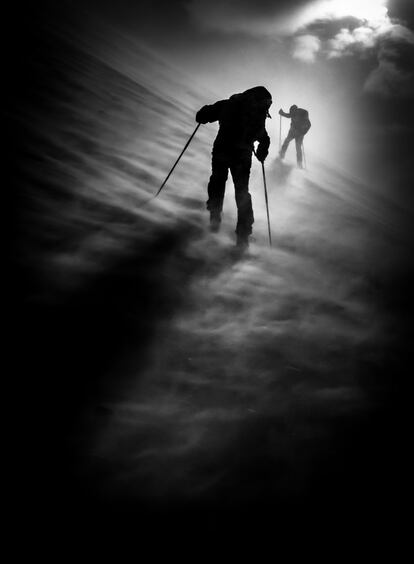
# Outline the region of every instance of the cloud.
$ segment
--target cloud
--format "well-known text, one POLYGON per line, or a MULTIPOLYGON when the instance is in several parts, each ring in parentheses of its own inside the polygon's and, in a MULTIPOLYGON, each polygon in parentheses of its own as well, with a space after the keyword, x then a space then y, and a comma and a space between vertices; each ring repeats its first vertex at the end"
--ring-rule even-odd
POLYGON ((414 33, 407 27, 390 19, 387 10, 380 2, 362 3, 361 9, 367 9, 371 3, 372 11, 367 10, 366 17, 360 20, 353 18, 344 19, 347 13, 352 9, 353 16, 363 16, 364 12, 359 10, 357 5, 345 4, 335 1, 329 2, 321 2, 315 6, 314 16, 315 20, 296 35, 291 52, 292 57, 308 63, 316 62, 317 56, 332 59, 354 56, 363 59, 371 58, 373 66, 363 86, 364 92, 384 97, 411 98, 414 93, 414 72, 412 62, 414 58, 414 33), (318 20, 317 15, 323 15, 329 19, 318 20), (341 25, 340 31, 335 31, 335 23, 341 25), (332 9, 336 4, 338 9, 336 12, 332 9), (335 33, 330 38, 329 33, 335 33))
POLYGON ((352 30, 343 27, 337 35, 336 33, 335 37, 327 41, 325 47, 325 52, 328 58, 335 58, 355 53, 363 54, 366 50, 371 49, 376 46, 377 36, 372 28, 362 26, 352 30))
POLYGON ((364 91, 373 94, 378 94, 383 97, 413 98, 414 92, 414 71, 412 63, 414 59, 414 34, 406 28, 397 24, 389 32, 386 36, 382 38, 377 55, 378 65, 369 75, 364 85, 364 91))
POLYGON ((378 46, 381 38, 391 33, 394 27, 400 27, 393 23, 389 17, 385 2, 381 0, 369 0, 362 2, 355 0, 344 2, 340 0, 325 0, 314 4, 313 21, 304 28, 303 33, 309 30, 314 35, 320 38, 323 43, 319 51, 329 59, 352 55, 358 55, 364 57, 371 54, 378 46))
POLYGON ((302 35, 296 37, 294 41, 294 45, 292 53, 293 57, 300 60, 304 62, 312 62, 316 59, 316 55, 319 51, 321 46, 321 42, 319 38, 313 35, 302 35))
POLYGON ((325 42, 324 52, 330 58, 344 56, 357 53, 362 54, 367 50, 373 49, 382 50, 385 44, 389 44, 389 46, 395 53, 400 50, 404 50, 404 46, 414 44, 414 35, 412 31, 405 26, 391 22, 391 20, 387 20, 377 27, 366 24, 353 29, 343 27, 333 38, 329 39, 325 42))
POLYGON ((277 35, 282 36, 291 35, 303 30, 315 22, 329 22, 346 18, 355 18, 361 22, 365 22, 370 26, 378 27, 388 20, 386 4, 386 0, 326 0, 302 0, 280 1, 262 0, 255 2, 247 0, 189 0, 187 8, 193 20, 204 29, 217 30, 224 33, 242 33, 252 35, 277 35))

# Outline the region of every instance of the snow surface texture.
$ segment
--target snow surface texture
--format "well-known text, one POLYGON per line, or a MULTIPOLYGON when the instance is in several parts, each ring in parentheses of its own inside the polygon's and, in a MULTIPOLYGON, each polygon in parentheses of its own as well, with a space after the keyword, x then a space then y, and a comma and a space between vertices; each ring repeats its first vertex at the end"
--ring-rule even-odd
MULTIPOLYGON (((333 490, 340 473, 360 475, 363 489, 374 489, 373 475, 379 459, 378 442, 368 430, 388 388, 390 350, 399 347, 394 312, 384 298, 391 275, 406 251, 399 231, 404 216, 369 188, 312 155, 309 134, 306 172, 295 168, 293 145, 283 163, 277 161, 277 131, 266 164, 273 246, 269 248, 261 166, 254 160, 250 182, 255 218, 251 248, 243 259, 234 255, 236 210, 232 182, 228 180, 221 233, 210 234, 205 203, 210 167, 210 151, 218 126, 202 126, 159 197, 143 207, 142 203, 155 194, 195 126, 194 116, 199 107, 220 97, 191 87, 149 53, 131 46, 138 65, 120 70, 122 57, 93 44, 86 46, 77 40, 52 37, 54 75, 39 103, 21 109, 29 150, 22 167, 23 196, 20 217, 22 236, 18 246, 18 260, 28 275, 34 323, 25 327, 35 335, 39 316, 46 329, 36 353, 47 375, 43 384, 55 406, 50 412, 55 424, 69 421, 69 443, 76 454, 73 472, 100 496, 154 501, 177 500, 210 500, 237 502, 293 498, 309 491, 333 490), (348 457, 340 454, 353 443, 356 453, 348 457)), ((350 493, 342 483, 342 496, 350 493)))

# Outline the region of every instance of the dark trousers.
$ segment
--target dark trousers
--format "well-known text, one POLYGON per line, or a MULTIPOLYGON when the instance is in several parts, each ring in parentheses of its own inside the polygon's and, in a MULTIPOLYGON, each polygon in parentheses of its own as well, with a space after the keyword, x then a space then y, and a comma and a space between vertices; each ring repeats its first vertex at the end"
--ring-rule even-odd
POLYGON ((235 189, 235 196, 238 214, 236 233, 242 235, 251 235, 254 221, 251 198, 248 188, 251 165, 251 154, 235 155, 230 155, 217 151, 213 151, 212 160, 212 173, 208 185, 208 194, 207 209, 211 212, 221 212, 222 210, 225 191, 225 187, 228 176, 228 172, 230 169, 235 189))
POLYGON ((302 148, 304 136, 303 134, 299 134, 294 131, 290 129, 286 138, 281 148, 281 155, 283 158, 290 143, 294 138, 296 146, 297 164, 302 166, 302 148))

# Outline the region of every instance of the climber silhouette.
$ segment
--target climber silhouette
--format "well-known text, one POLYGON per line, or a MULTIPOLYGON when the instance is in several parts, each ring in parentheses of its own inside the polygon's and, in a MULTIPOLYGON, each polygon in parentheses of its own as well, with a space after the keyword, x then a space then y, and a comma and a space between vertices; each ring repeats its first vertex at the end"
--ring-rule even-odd
POLYGON ((219 101, 212 105, 206 105, 197 112, 196 121, 204 124, 219 121, 219 130, 213 145, 212 156, 212 172, 208 185, 208 195, 207 208, 210 212, 210 227, 213 232, 218 231, 220 227, 225 188, 229 169, 231 173, 235 189, 235 196, 238 213, 236 230, 238 246, 244 248, 248 246, 254 220, 251 197, 249 190, 249 180, 254 142, 259 142, 255 155, 260 162, 264 162, 268 154, 270 140, 265 127, 265 119, 270 116, 268 111, 272 103, 272 96, 264 86, 258 86, 241 93, 232 95, 229 99, 219 101))
POLYGON ((311 124, 307 110, 300 108, 293 104, 290 108, 289 113, 285 113, 281 108, 279 111, 279 115, 291 119, 291 125, 287 136, 283 143, 283 144, 279 153, 280 158, 283 159, 290 143, 294 138, 296 146, 297 164, 299 168, 303 168, 302 159, 303 161, 302 149, 303 141, 305 134, 309 131, 311 124))

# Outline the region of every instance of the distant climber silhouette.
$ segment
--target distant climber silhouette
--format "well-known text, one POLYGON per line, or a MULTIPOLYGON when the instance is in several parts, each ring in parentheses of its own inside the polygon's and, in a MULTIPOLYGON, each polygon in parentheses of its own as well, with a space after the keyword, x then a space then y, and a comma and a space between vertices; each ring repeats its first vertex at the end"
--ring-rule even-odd
POLYGON ((208 195, 207 208, 210 212, 210 229, 216 233, 220 227, 225 188, 229 169, 233 179, 238 215, 236 230, 237 238, 237 247, 247 248, 254 220, 251 198, 249 191, 249 180, 254 142, 259 142, 255 155, 260 162, 264 162, 268 154, 270 139, 265 127, 266 118, 270 116, 268 111, 272 103, 272 96, 264 86, 258 86, 241 93, 232 95, 229 99, 219 101, 213 104, 202 107, 196 114, 196 121, 204 124, 219 121, 219 130, 213 145, 212 156, 212 172, 208 185, 208 195))
POLYGON ((291 118, 291 125, 287 136, 283 143, 283 144, 279 153, 280 158, 283 159, 290 143, 294 138, 296 146, 297 164, 299 168, 303 168, 302 160, 303 162, 302 148, 304 136, 309 131, 311 124, 307 110, 300 108, 293 104, 290 108, 289 113, 285 113, 281 108, 279 111, 279 115, 287 118, 291 118))

